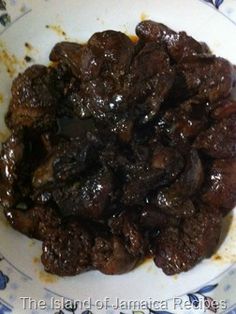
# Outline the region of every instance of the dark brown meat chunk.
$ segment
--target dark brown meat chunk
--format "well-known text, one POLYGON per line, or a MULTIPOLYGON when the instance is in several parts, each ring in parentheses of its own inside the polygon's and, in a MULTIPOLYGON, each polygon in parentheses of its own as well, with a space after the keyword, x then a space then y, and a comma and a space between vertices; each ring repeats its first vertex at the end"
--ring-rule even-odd
POLYGON ((124 75, 127 71, 129 67, 134 51, 134 46, 130 38, 123 33, 115 31, 110 30, 96 33, 88 40, 88 46, 99 59, 102 60, 102 70, 117 78, 124 75))
POLYGON ((164 178, 164 171, 160 169, 153 169, 148 165, 144 163, 138 163, 130 166, 130 170, 128 173, 128 178, 129 176, 128 182, 124 185, 123 190, 124 193, 123 198, 123 202, 127 205, 133 205, 142 203, 145 197, 150 190, 150 187, 154 188, 159 186, 163 184, 164 178))
POLYGON ((5 215, 7 219, 13 228, 31 238, 35 238, 39 240, 44 240, 50 237, 54 231, 55 232, 61 225, 61 220, 54 209, 45 207, 34 207, 26 210, 23 210, 15 208, 13 209, 5 210, 5 215))
POLYGON ((75 76, 77 76, 81 65, 81 50, 82 46, 77 43, 69 42, 60 42, 55 45, 52 50, 49 57, 51 61, 65 63, 71 70, 75 76))
POLYGON ((195 207, 193 203, 190 199, 196 191, 198 191, 202 184, 204 175, 201 161, 196 150, 191 150, 184 171, 174 184, 169 187, 166 187, 153 194, 152 199, 152 203, 159 207, 164 213, 177 217, 192 216, 195 212, 195 207))
POLYGON ((87 81, 95 79, 99 76, 103 62, 103 58, 99 58, 93 50, 87 45, 81 45, 77 43, 69 42, 60 42, 55 45, 52 50, 49 57, 51 61, 58 62, 63 66, 66 65, 71 71, 76 78, 80 80, 87 81))
POLYGON ((13 81, 12 88, 12 98, 6 120, 7 124, 11 129, 17 127, 30 127, 36 129, 44 129, 52 127, 55 122, 57 98, 57 94, 53 82, 53 74, 47 67, 40 65, 33 65, 22 74, 19 74, 17 78, 13 81))
POLYGON ((77 139, 72 140, 74 141, 64 141, 53 147, 50 153, 39 167, 35 171, 33 175, 33 184, 35 188, 40 188, 48 184, 56 182, 62 182, 70 180, 74 178, 78 178, 79 175, 91 166, 92 166, 96 163, 97 155, 97 150, 96 143, 90 142, 89 141, 83 142, 77 139))
POLYGON ((141 203, 150 191, 162 186, 166 185, 173 181, 183 169, 184 165, 183 159, 181 155, 177 150, 160 145, 153 151, 155 152, 150 152, 151 149, 147 147, 135 147, 137 158, 142 159, 131 165, 126 168, 126 179, 127 183, 123 187, 124 194, 123 199, 125 204, 132 205, 141 203))
POLYGON ((213 164, 208 173, 207 180, 205 186, 203 190, 202 200, 210 206, 220 209, 224 215, 228 213, 236 204, 236 159, 225 159, 223 160, 214 160, 213 164))
POLYGON ((213 124, 209 129, 199 135, 196 139, 194 145, 198 149, 199 149, 208 155, 214 158, 220 158, 218 159, 227 158, 234 158, 236 155, 236 113, 228 118, 226 118, 218 122, 213 124))
POLYGON ((150 20, 146 20, 138 24, 136 28, 136 33, 140 39, 146 42, 154 42, 165 45, 169 54, 174 61, 177 62, 179 61, 185 56, 204 53, 209 51, 206 45, 200 43, 190 36, 188 36, 185 32, 181 32, 177 33, 163 24, 155 22, 150 20))
POLYGON ((199 212, 194 215, 194 216, 183 221, 180 229, 172 227, 167 228, 157 237, 154 250, 155 252, 155 258, 154 260, 157 266, 161 268, 167 275, 171 275, 189 270, 197 264, 201 260, 212 255, 216 249, 220 237, 221 229, 221 214, 215 209, 213 210, 207 207, 202 207, 199 212))
POLYGON ((1 152, 0 161, 0 201, 2 206, 8 208, 12 206, 16 203, 19 198, 16 187, 19 176, 19 167, 21 166, 24 154, 24 150, 25 146, 23 142, 23 132, 13 132, 9 139, 4 143, 3 143, 1 152))
POLYGON ((127 213, 128 212, 123 212, 117 215, 114 215, 109 221, 109 225, 112 231, 113 235, 120 236, 123 240, 123 244, 124 242, 129 253, 135 256, 141 257, 145 256, 147 244, 135 219, 135 217, 137 221, 137 213, 136 211, 131 214, 127 213))
POLYGON ((183 94, 197 97, 202 100, 213 102, 217 101, 228 96, 232 90, 235 78, 235 70, 230 62, 222 58, 218 58, 212 55, 191 55, 193 56, 184 57, 178 65, 177 67, 177 71, 184 81, 183 88, 183 94))
POLYGON ((189 149, 192 142, 198 134, 202 131, 207 128, 207 119, 206 115, 204 111, 204 107, 199 104, 191 104, 191 102, 181 104, 181 108, 171 109, 165 112, 165 114, 159 118, 158 123, 158 129, 161 135, 165 137, 168 143, 172 146, 176 146, 176 148, 184 152, 189 149))
POLYGON ((137 36, 143 40, 148 42, 151 41, 159 43, 162 43, 165 38, 172 37, 170 36, 176 34, 176 33, 165 25, 160 23, 155 22, 151 20, 147 20, 140 22, 136 27, 136 32, 137 36))
POLYGON ((64 226, 60 228, 56 231, 48 238, 43 242, 43 247, 42 262, 46 271, 50 273, 55 274, 61 276, 72 276, 88 270, 91 268, 91 253, 93 242, 90 234, 82 227, 81 223, 77 222, 70 222, 64 226))
POLYGON ((72 184, 69 184, 53 191, 53 197, 55 201, 59 207, 61 212, 63 216, 78 215, 87 218, 98 219, 105 215, 108 210, 109 213, 109 204, 113 196, 113 180, 112 175, 107 169, 102 169, 97 173, 89 178, 84 182, 76 182, 72 184))
POLYGON ((129 98, 134 104, 134 109, 135 113, 142 117, 143 117, 142 122, 147 122, 157 114, 161 105, 167 97, 173 85, 175 76, 175 72, 173 67, 171 67, 169 57, 165 51, 158 45, 154 43, 147 43, 139 53, 135 56, 130 69, 130 75, 131 79, 127 87, 131 90, 129 93, 129 98))
POLYGON ((107 239, 99 237, 95 239, 95 244, 92 250, 92 258, 93 266, 100 271, 105 274, 112 275, 118 274, 122 274, 130 271, 134 268, 137 262, 137 257, 133 256, 128 252, 123 243, 118 237, 111 237, 107 239))

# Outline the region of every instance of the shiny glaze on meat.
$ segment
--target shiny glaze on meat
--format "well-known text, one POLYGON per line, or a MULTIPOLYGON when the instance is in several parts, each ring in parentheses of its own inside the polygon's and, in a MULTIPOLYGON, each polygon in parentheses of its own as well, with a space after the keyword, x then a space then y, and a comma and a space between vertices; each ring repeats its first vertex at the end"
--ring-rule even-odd
POLYGON ((120 274, 130 271, 146 257, 152 257, 156 265, 169 275, 189 270, 204 258, 211 256, 217 247, 220 235, 223 216, 233 208, 236 202, 236 104, 231 98, 231 92, 235 82, 235 69, 227 60, 212 55, 206 44, 197 41, 183 32, 178 33, 159 23, 144 20, 135 27, 138 38, 134 42, 123 33, 110 30, 93 34, 85 45, 69 42, 58 42, 50 53, 51 66, 33 65, 15 79, 12 85, 12 96, 6 122, 12 133, 7 142, 3 144, 0 159, 0 199, 6 217, 13 228, 26 235, 43 241, 42 251, 42 262, 46 271, 61 276, 72 276, 88 270, 96 269, 106 274, 120 274))

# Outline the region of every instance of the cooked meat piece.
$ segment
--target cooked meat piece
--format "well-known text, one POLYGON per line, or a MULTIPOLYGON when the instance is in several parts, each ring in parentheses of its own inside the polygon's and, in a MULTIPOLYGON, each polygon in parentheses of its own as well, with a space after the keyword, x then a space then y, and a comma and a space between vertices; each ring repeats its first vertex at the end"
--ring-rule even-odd
POLYGON ((200 260, 213 254, 217 246, 220 237, 221 229, 221 216, 217 209, 212 209, 205 206, 200 208, 200 211, 198 212, 192 217, 185 219, 179 229, 175 227, 169 227, 162 231, 157 238, 154 246, 155 258, 154 260, 157 266, 161 268, 168 275, 173 275, 190 269, 196 265, 200 260))
POLYGON ((46 67, 41 65, 33 65, 22 74, 19 74, 17 78, 13 81, 12 88, 12 99, 6 119, 6 123, 10 129, 23 126, 43 130, 50 128, 55 124, 57 95, 54 85, 53 73, 46 67))
POLYGON ((124 67, 123 61, 124 61, 131 57, 125 48, 132 48, 132 43, 129 38, 120 32, 110 31, 106 31, 101 33, 95 33, 90 39, 87 45, 81 45, 77 43, 69 42, 60 42, 55 45, 50 54, 50 61, 59 62, 62 64, 66 64, 77 79, 84 81, 89 81, 97 78, 103 70, 110 70, 108 66, 120 67, 124 67))
POLYGON ((169 187, 166 187, 153 194, 152 199, 152 203, 159 207, 164 213, 178 217, 187 216, 192 216, 195 212, 195 207, 192 202, 189 198, 201 187, 203 180, 203 170, 201 161, 196 150, 191 150, 184 171, 176 181, 174 184, 169 187))
POLYGON ((18 203, 28 201, 31 194, 32 188, 31 183, 32 179, 31 175, 34 170, 40 163, 45 153, 45 150, 42 142, 40 136, 36 136, 35 133, 30 134, 25 129, 14 129, 10 137, 2 146, 2 150, 0 156, 0 200, 3 207, 10 208, 14 208, 18 203))
POLYGON ((157 114, 161 105, 167 97, 174 82, 175 75, 175 71, 170 65, 170 61, 166 52, 158 45, 154 43, 147 43, 134 59, 131 66, 130 73, 130 79, 128 87, 130 89, 129 96, 130 101, 134 103, 135 114, 142 117, 142 122, 147 122, 157 114))
POLYGON ((183 159, 181 155, 175 150, 171 148, 167 148, 160 145, 153 153, 150 161, 145 162, 146 156, 142 162, 142 153, 147 154, 145 150, 140 152, 141 154, 139 157, 141 161, 131 165, 126 171, 127 181, 129 181, 125 184, 123 189, 124 193, 123 199, 125 204, 130 205, 138 204, 143 201, 145 197, 150 191, 155 189, 161 186, 168 184, 174 180, 184 167, 183 159))
POLYGON ((25 146, 23 140, 23 132, 15 132, 14 130, 9 139, 4 143, 3 142, 0 158, 0 202, 3 207, 9 208, 15 205, 19 198, 16 187, 19 176, 19 168, 22 163, 23 159, 24 152, 25 146))
POLYGON ((97 155, 97 149, 96 144, 88 141, 82 142, 79 140, 75 139, 72 141, 64 141, 60 143, 52 149, 51 153, 47 156, 43 163, 36 169, 33 175, 33 186, 36 188, 40 188, 55 181, 60 182, 71 180, 78 177, 81 173, 96 163, 97 155))
POLYGON ((209 50, 207 46, 198 42, 194 39, 186 34, 185 32, 181 32, 177 33, 163 24, 159 23, 150 20, 146 20, 139 23, 136 27, 136 33, 138 37, 142 40, 146 42, 154 42, 165 45, 170 56, 176 62, 181 61, 182 57, 195 54, 199 54, 209 52, 209 50))
POLYGON ((134 58, 131 65, 130 72, 132 77, 136 82, 134 83, 141 82, 146 82, 144 81, 153 77, 153 76, 157 74, 162 75, 160 74, 167 73, 171 71, 170 61, 168 55, 162 47, 157 44, 153 43, 146 43, 144 46, 134 58))
POLYGON ((193 195, 201 186, 204 178, 204 174, 201 160, 196 150, 192 149, 189 153, 188 157, 187 158, 185 168, 183 172, 180 176, 176 181, 173 187, 175 186, 180 192, 183 196, 188 197, 193 195))
POLYGON ((184 57, 178 65, 177 67, 177 71, 184 81, 182 88, 182 94, 186 96, 186 94, 197 97, 202 100, 213 102, 217 101, 230 95, 235 79, 235 70, 230 62, 222 58, 218 58, 212 55, 191 55, 193 56, 184 57))
POLYGON ((103 238, 99 237, 95 239, 95 244, 92 250, 92 258, 93 266, 100 271, 105 274, 112 275, 117 274, 122 274, 131 271, 135 266, 138 260, 137 257, 131 255, 127 250, 125 246, 121 240, 117 237, 112 236, 108 239, 103 238))
POLYGON ((233 209, 236 204, 236 159, 224 159, 222 160, 215 160, 207 175, 207 180, 202 192, 201 191, 202 196, 202 200, 210 206, 214 207, 219 208, 224 215, 228 213, 229 211, 233 209))
POLYGON ((61 221, 54 209, 45 207, 41 207, 37 206, 26 210, 17 209, 17 208, 5 210, 5 215, 7 219, 13 228, 29 237, 38 239, 39 240, 44 240, 50 238, 51 234, 57 230, 61 226, 61 221))
POLYGON ((169 38, 175 34, 177 34, 176 33, 165 25, 160 23, 155 22, 151 20, 147 20, 140 22, 136 27, 136 33, 139 38, 147 42, 154 41, 152 42, 162 43, 165 39, 165 37, 169 38))
POLYGON ((171 109, 165 112, 165 114, 159 118, 158 123, 158 127, 160 134, 164 136, 170 144, 171 146, 175 146, 183 152, 185 152, 187 147, 188 150, 191 143, 196 136, 203 130, 207 128, 207 118, 200 105, 197 105, 197 109, 189 104, 187 109, 187 104, 182 104, 182 107, 186 106, 183 110, 182 108, 171 109), (197 115, 195 111, 200 111, 203 113, 197 115))
POLYGON ((114 215, 109 221, 109 225, 112 231, 112 234, 118 236, 122 238, 129 253, 135 256, 143 257, 146 252, 146 250, 147 244, 143 235, 142 234, 137 222, 135 222, 135 216, 137 216, 137 211, 136 211, 131 214, 127 212, 122 212, 118 215, 114 215))
POLYGON ((142 203, 142 202, 147 194, 151 188, 155 189, 154 188, 162 185, 164 178, 164 170, 158 169, 153 169, 144 163, 139 163, 130 167, 131 169, 131 174, 129 174, 130 177, 128 182, 124 185, 123 190, 124 193, 123 198, 123 202, 127 205, 133 205, 142 203))
POLYGON ((64 63, 71 69, 72 73, 76 76, 78 76, 80 65, 81 67, 81 50, 82 46, 80 44, 71 42, 60 42, 55 45, 52 50, 49 57, 51 61, 64 63))
POLYGON ((77 182, 63 186, 53 191, 53 197, 55 201, 59 207, 61 212, 63 216, 78 215, 87 218, 98 219, 105 215, 108 210, 109 213, 109 203, 113 196, 113 191, 114 187, 112 174, 106 169, 99 170, 95 175, 88 178, 83 182, 77 182))
POLYGON ((51 234, 49 238, 45 239, 43 243, 43 247, 42 262, 46 271, 50 273, 55 274, 61 276, 72 276, 88 270, 91 268, 91 253, 93 242, 91 236, 79 222, 75 221, 76 222, 70 222, 51 234))
POLYGON ((53 172, 56 180, 62 182, 60 181, 65 181, 69 179, 71 180, 79 174, 95 164, 98 156, 97 152, 97 148, 95 144, 88 141, 80 143, 80 141, 73 141, 66 144, 62 144, 59 148, 53 161, 53 172))
POLYGON ((234 158, 236 155, 236 114, 231 115, 231 116, 213 124, 209 129, 199 134, 195 141, 194 146, 213 158, 221 159, 224 158, 234 158))
POLYGON ((108 74, 118 78, 126 73, 128 69, 133 55, 134 49, 134 45, 130 38, 123 33, 115 31, 110 30, 96 33, 88 40, 88 46, 99 59, 102 60, 102 68, 103 72, 107 72, 108 74))

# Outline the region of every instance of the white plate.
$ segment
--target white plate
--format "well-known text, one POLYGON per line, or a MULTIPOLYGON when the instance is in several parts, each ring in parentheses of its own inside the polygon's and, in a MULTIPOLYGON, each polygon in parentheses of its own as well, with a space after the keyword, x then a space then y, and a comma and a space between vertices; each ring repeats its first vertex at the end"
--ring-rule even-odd
MULTIPOLYGON (((97 313, 102 305, 108 304, 108 309, 102 308, 100 313, 120 313, 131 314, 135 308, 130 304, 126 304, 127 301, 142 301, 143 308, 146 305, 160 314, 160 311, 175 313, 202 313, 206 311, 212 312, 214 308, 203 304, 203 300, 207 301, 214 300, 220 302, 220 307, 218 311, 227 313, 236 306, 236 268, 233 264, 236 259, 236 224, 232 215, 226 219, 225 226, 227 235, 217 253, 221 258, 214 258, 206 260, 187 273, 171 277, 166 276, 150 262, 147 262, 130 273, 119 276, 105 276, 98 272, 93 271, 71 278, 59 278, 44 273, 42 266, 39 261, 41 249, 41 243, 29 239, 11 229, 6 223, 4 217, 0 218, 0 271, 0 314, 11 312, 32 314, 43 313, 81 313, 80 304, 76 310, 60 310, 50 308, 50 303, 52 296, 60 301, 60 296, 76 300, 86 300, 92 302, 91 313, 97 313), (123 306, 128 305, 127 309, 114 310, 111 306, 116 304, 118 298, 123 306), (41 309, 45 301, 48 306, 46 310, 34 309, 36 304, 35 300, 41 300, 41 309), (28 308, 29 298, 24 301, 21 297, 32 297, 31 309, 28 308), (186 303, 194 300, 198 306, 186 303), (179 306, 174 303, 174 297, 180 297, 175 300, 179 306)), ((185 30, 198 40, 207 42, 215 54, 222 56, 236 63, 236 25, 220 13, 212 6, 198 0, 138 0, 134 1, 120 0, 68 0, 64 1, 54 0, 35 0, 21 1, 7 0, 7 12, 12 20, 10 25, 6 14, 5 18, 6 26, 0 29, 0 102, 0 141, 6 136, 7 132, 3 121, 10 95, 11 78, 28 65, 23 61, 26 54, 31 57, 35 62, 47 64, 49 51, 56 42, 67 39, 72 40, 84 41, 96 31, 108 29, 120 30, 129 34, 134 34, 135 25, 143 18, 148 18, 165 23, 176 30, 185 30), (26 42, 31 44, 32 49, 24 47, 26 42)), ((149 310, 142 308, 137 313, 153 313, 149 310)))

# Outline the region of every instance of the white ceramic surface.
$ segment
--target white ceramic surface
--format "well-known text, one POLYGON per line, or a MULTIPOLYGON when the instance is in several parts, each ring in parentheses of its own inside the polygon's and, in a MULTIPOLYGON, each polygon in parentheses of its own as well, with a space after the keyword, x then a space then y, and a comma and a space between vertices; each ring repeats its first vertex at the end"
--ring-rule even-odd
MULTIPOLYGON (((173 297, 180 296, 181 301, 206 300, 227 301, 227 309, 223 304, 217 312, 233 313, 236 301, 236 269, 233 263, 236 261, 236 222, 232 214, 226 219, 225 226, 227 236, 223 238, 218 254, 222 257, 220 261, 213 259, 206 260, 187 273, 172 277, 167 277, 151 262, 147 262, 130 273, 120 276, 106 276, 94 271, 79 275, 73 278, 59 278, 45 274, 39 260, 42 245, 38 242, 30 240, 10 228, 1 214, 0 219, 0 314, 10 312, 18 314, 25 313, 29 314, 46 313, 81 313, 86 310, 75 309, 71 310, 50 308, 51 297, 63 296, 70 299, 86 300, 90 298, 93 304, 98 300, 103 301, 107 296, 109 305, 115 305, 117 297, 121 301, 148 301, 149 308, 153 308, 152 301, 164 301, 168 299, 167 305, 155 310, 173 313, 202 313, 206 311, 213 312, 215 308, 203 305, 199 307, 191 305, 189 310, 185 307, 174 306, 173 297), (48 306, 46 310, 23 309, 23 300, 19 297, 29 297, 47 302, 48 306)), ((108 29, 120 30, 129 34, 134 34, 135 25, 143 18, 149 18, 166 24, 176 30, 185 30, 198 40, 207 42, 215 54, 227 58, 236 64, 236 25, 218 11, 211 5, 199 0, 137 0, 133 1, 121 0, 104 0, 100 1, 86 0, 32 0, 24 1, 7 0, 6 12, 10 16, 12 25, 7 19, 4 27, 0 28, 0 99, 2 98, 0 105, 0 140, 3 140, 7 133, 4 123, 4 116, 9 100, 12 77, 29 65, 24 60, 25 55, 31 56, 35 62, 47 64, 49 51, 56 42, 63 40, 73 40, 84 42, 96 31, 108 29), (29 50, 24 46, 27 41, 33 48, 29 50)), ((103 307, 100 313, 132 313, 132 308, 117 310, 103 307)), ((137 313, 153 313, 148 309, 140 309, 137 313)), ((90 312, 97 313, 99 309, 92 305, 90 312)))

